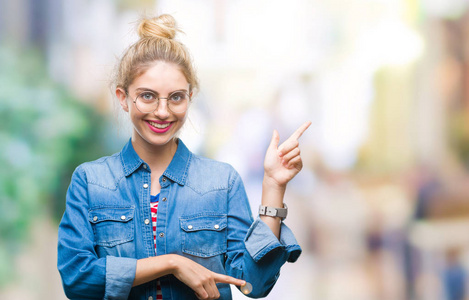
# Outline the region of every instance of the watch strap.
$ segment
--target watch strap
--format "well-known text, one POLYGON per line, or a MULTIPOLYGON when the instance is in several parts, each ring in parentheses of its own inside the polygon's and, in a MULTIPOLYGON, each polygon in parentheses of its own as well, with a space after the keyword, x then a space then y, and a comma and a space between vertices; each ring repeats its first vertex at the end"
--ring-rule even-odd
POLYGON ((283 204, 284 208, 278 208, 267 206, 260 205, 259 208, 259 215, 262 215, 274 217, 280 217, 282 221, 283 220, 285 219, 288 213, 288 208, 286 204, 285 203, 283 204))

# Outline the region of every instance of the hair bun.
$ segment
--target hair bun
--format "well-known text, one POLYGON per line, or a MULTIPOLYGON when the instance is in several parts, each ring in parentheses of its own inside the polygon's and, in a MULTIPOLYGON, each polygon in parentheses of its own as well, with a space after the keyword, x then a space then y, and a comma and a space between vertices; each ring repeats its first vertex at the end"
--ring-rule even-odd
POLYGON ((172 39, 175 37, 177 31, 179 31, 177 28, 175 19, 170 15, 164 14, 157 17, 151 18, 144 18, 140 23, 137 30, 138 34, 140 38, 149 38, 154 37, 172 39))

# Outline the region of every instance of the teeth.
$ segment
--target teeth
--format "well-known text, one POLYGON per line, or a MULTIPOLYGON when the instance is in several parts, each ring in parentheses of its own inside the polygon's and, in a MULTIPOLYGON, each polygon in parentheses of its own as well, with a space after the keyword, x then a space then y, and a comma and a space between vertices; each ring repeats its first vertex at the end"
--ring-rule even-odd
POLYGON ((168 127, 171 124, 169 123, 161 124, 149 121, 148 121, 150 125, 159 129, 163 129, 168 127))

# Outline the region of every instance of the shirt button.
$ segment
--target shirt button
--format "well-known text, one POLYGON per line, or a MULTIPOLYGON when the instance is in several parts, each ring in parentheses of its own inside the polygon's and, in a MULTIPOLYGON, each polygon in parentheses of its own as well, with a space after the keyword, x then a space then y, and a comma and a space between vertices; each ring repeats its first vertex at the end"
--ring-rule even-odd
POLYGON ((125 220, 126 218, 125 214, 124 216, 123 214, 121 217, 121 220, 125 220))
POLYGON ((164 237, 164 233, 162 231, 159 235, 159 237, 164 237))
POLYGON ((143 188, 147 189, 149 185, 145 183, 143 186, 143 188))
POLYGON ((219 229, 220 226, 218 224, 214 226, 215 229, 219 229))
POLYGON ((145 219, 144 222, 147 226, 150 222, 150 220, 149 219, 145 219))
POLYGON ((96 217, 95 215, 93 218, 93 221, 97 221, 98 219, 97 215, 96 217))
POLYGON ((193 229, 193 226, 192 225, 188 225, 188 229, 193 229))
POLYGON ((147 165, 143 164, 143 168, 146 169, 147 169, 147 165))
POLYGON ((167 199, 166 197, 163 197, 162 200, 163 201, 165 202, 167 199))
POLYGON ((153 300, 153 297, 151 296, 149 296, 148 300, 153 300))
POLYGON ((164 176, 162 179, 163 182, 166 182, 166 178, 164 176))

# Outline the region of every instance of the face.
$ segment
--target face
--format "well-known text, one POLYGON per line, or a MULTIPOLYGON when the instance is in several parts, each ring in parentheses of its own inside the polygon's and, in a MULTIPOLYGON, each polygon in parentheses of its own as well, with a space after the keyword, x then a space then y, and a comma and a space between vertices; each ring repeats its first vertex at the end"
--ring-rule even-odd
POLYGON ((128 95, 120 88, 116 89, 116 94, 120 101, 122 108, 129 114, 134 127, 133 138, 133 142, 142 143, 152 146, 163 146, 173 142, 176 135, 183 125, 186 119, 187 111, 180 113, 173 113, 168 107, 166 99, 161 99, 155 111, 150 113, 143 113, 136 108, 134 101, 138 96, 144 92, 150 92, 164 98, 168 97, 172 92, 181 90, 189 92, 189 84, 183 74, 175 64, 163 62, 156 62, 155 64, 134 80, 128 89, 128 95))

